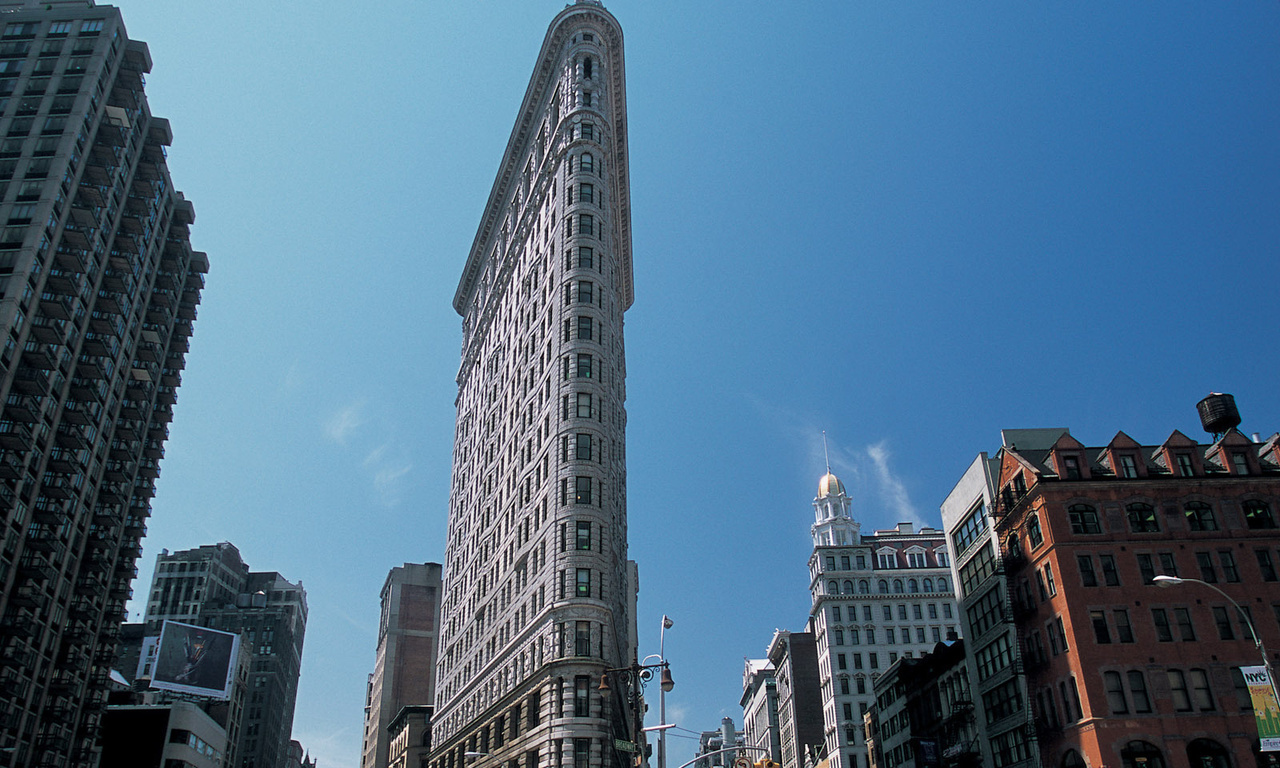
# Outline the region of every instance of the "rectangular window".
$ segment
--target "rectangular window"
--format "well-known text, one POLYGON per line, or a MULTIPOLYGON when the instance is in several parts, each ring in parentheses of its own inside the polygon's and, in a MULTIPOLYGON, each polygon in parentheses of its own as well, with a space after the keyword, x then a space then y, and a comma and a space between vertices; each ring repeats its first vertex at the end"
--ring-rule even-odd
POLYGON ((1138 474, 1135 458, 1131 455, 1120 455, 1121 476, 1128 479, 1137 478, 1138 474))
POLYGON ((1166 553, 1159 553, 1159 556, 1162 574, 1177 577, 1178 573, 1176 562, 1172 553, 1164 552, 1166 553))
POLYGON ((1161 642, 1171 642, 1173 638, 1171 627, 1166 610, 1162 608, 1152 608, 1151 611, 1156 632, 1157 640, 1161 642))
POLYGON ((1194 470, 1192 460, 1190 454, 1176 454, 1176 460, 1180 476, 1189 477, 1194 475, 1194 470))
POLYGON ((586 183, 579 184, 579 202, 588 203, 594 202, 594 189, 592 184, 586 183))
POLYGON ((1126 672, 1135 713, 1143 714, 1152 712, 1151 702, 1148 694, 1144 674, 1140 671, 1133 670, 1126 672))
POLYGON ((1235 639, 1235 634, 1230 619, 1229 613, 1227 608, 1220 606, 1211 608, 1220 639, 1225 640, 1231 640, 1235 639))
POLYGON ((591 123, 582 123, 580 127, 580 134, 582 139, 587 140, 594 140, 594 125, 591 123))
POLYGON ((578 316, 577 321, 577 336, 578 340, 587 341, 593 340, 594 332, 594 326, 593 319, 589 316, 578 316))
POLYGON ((576 549, 584 551, 591 549, 591 536, 592 524, 588 521, 576 521, 576 549))
MULTIPOLYGON (((590 717, 590 686, 591 676, 575 676, 574 717, 590 717)), ((588 741, 585 739, 580 739, 574 741, 588 741)))
POLYGON ((879 669, 878 654, 874 652, 869 654, 869 665, 871 669, 879 669))
POLYGON ((1105 689, 1109 707, 1112 715, 1128 714, 1128 708, 1123 685, 1123 680, 1119 672, 1111 671, 1103 672, 1105 689))
POLYGON ((1218 579, 1212 558, 1211 553, 1207 552, 1197 552, 1196 555, 1197 564, 1200 570, 1200 579, 1209 583, 1216 583, 1218 579))
POLYGON ((1073 504, 1068 509, 1068 516, 1073 534, 1097 534, 1102 532, 1096 508, 1086 504, 1073 504))
POLYGON ((1028 539, 1033 550, 1039 547, 1043 542, 1043 535, 1038 517, 1035 512, 1031 512, 1028 517, 1027 523, 1028 539))
POLYGON ((594 304, 594 284, 590 281, 578 281, 578 303, 583 304, 594 304))
POLYGON ((1174 706, 1176 711, 1191 711, 1192 707, 1189 692, 1186 683, 1185 677, 1181 670, 1171 669, 1167 671, 1167 677, 1172 696, 1174 706))
POLYGON ((1104 584, 1107 586, 1120 586, 1120 581, 1114 558, 1111 554, 1100 554, 1099 559, 1104 578, 1104 584))
POLYGON ((1196 637, 1191 617, 1190 612, 1187 608, 1173 608, 1174 618, 1178 628, 1181 641, 1195 641, 1196 637))
POLYGON ((594 269, 594 256, 592 247, 581 246, 578 250, 578 267, 582 269, 594 269))
POLYGON ((592 407, 592 395, 589 393, 576 393, 576 416, 579 418, 590 418, 592 407))
POLYGON ((592 497, 591 488, 592 482, 590 477, 580 476, 575 478, 574 504, 589 505, 592 503, 592 497))
POLYGON ((579 234, 592 235, 594 234, 594 217, 589 214, 579 214, 579 234))
POLYGON ((1109 644, 1112 642, 1106 617, 1105 611, 1099 610, 1090 611, 1090 618, 1095 636, 1095 641, 1099 644, 1109 644))
MULTIPOLYGON (((896 631, 894 627, 890 627, 885 630, 886 634, 886 642, 890 644, 896 643, 896 631)), ((909 640, 909 636, 907 639, 909 640)))
POLYGON ((842 621, 841 615, 842 615, 841 607, 838 605, 834 605, 836 606, 832 606, 832 619, 837 622, 842 621))
POLYGON ((977 506, 967 514, 953 534, 958 555, 962 555, 978 538, 986 529, 987 520, 983 503, 979 502, 977 506))
POLYGON ((591 571, 587 568, 578 568, 576 571, 576 593, 578 597, 590 597, 591 591, 591 571))
POLYGON ((1020 694, 1018 690, 1018 682, 1015 678, 1004 683, 982 696, 983 705, 986 715, 986 721, 989 726, 999 720, 1019 712, 1022 708, 1020 694))
POLYGON ((1156 575, 1153 558, 1150 554, 1141 553, 1136 555, 1137 563, 1141 572, 1143 584, 1152 584, 1156 575))
POLYGON ((593 362, 592 355, 588 354, 578 354, 576 358, 577 365, 576 370, 577 377, 582 378, 592 378, 592 366, 593 362))
POLYGON ((845 654, 841 653, 842 654, 837 654, 837 665, 838 669, 843 670, 847 670, 847 660, 845 654))
POLYGON ((1221 550, 1219 553, 1219 562, 1222 568, 1225 581, 1235 583, 1240 581, 1240 576, 1233 553, 1228 550, 1221 550))
POLYGON ((1121 608, 1112 611, 1116 626, 1118 640, 1122 643, 1133 643, 1135 641, 1127 609, 1121 608))
POLYGON ((855 670, 859 670, 863 669, 863 657, 861 653, 854 653, 853 656, 853 665, 855 670))
POLYGON ((929 619, 934 620, 938 619, 938 614, 937 605, 932 603, 927 606, 928 615, 929 619))
POLYGON ((1063 620, 1061 616, 1056 616, 1053 621, 1053 630, 1058 637, 1059 644, 1063 653, 1068 652, 1069 648, 1063 620))
POLYGON ((590 434, 579 433, 575 435, 575 459, 582 461, 590 461, 592 457, 592 439, 590 434))
POLYGON ((1097 586, 1098 582, 1094 567, 1092 555, 1077 555, 1077 561, 1083 586, 1088 587, 1092 587, 1097 586))
POLYGON ((1189 674, 1192 693, 1192 700, 1196 708, 1202 711, 1214 711, 1216 708, 1206 671, 1202 669, 1190 669, 1189 674))
POLYGON ((577 621, 575 627, 575 655, 580 656, 591 656, 591 649, 590 621, 577 621))
POLYGON ((1053 597, 1057 595, 1056 585, 1051 566, 1052 565, 1046 564, 1044 568, 1045 579, 1049 595, 1053 597))
POLYGON ((1257 549, 1255 552, 1257 561, 1263 581, 1272 582, 1277 581, 1277 575, 1270 552, 1265 549, 1257 549))

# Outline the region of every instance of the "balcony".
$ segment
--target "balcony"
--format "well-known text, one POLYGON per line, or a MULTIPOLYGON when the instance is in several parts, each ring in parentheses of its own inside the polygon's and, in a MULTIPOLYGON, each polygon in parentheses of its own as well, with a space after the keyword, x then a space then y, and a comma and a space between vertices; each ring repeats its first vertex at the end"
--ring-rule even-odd
POLYGON ((49 377, 42 371, 21 366, 15 373, 12 389, 24 394, 44 396, 48 391, 49 387, 49 377))
POLYGON ((29 395, 11 395, 3 409, 3 420, 27 423, 34 423, 39 417, 41 410, 40 399, 29 395))
POLYGON ((29 447, 32 441, 32 434, 29 425, 20 422, 10 421, 0 421, 0 446, 12 449, 23 449, 29 447))
MULTIPOLYGON (((47 347, 30 342, 28 348, 24 349, 21 363, 37 370, 52 371, 58 367, 58 354, 47 347)), ((42 301, 42 307, 49 302, 42 301)))

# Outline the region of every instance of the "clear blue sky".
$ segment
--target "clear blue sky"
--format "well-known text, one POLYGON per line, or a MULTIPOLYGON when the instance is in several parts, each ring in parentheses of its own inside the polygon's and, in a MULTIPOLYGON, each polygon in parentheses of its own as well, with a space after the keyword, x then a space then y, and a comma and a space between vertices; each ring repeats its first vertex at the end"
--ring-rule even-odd
MULTIPOLYGON (((1000 427, 1068 426, 1085 443, 1104 444, 1121 428, 1141 442, 1160 442, 1175 428, 1202 439, 1193 404, 1212 389, 1236 393, 1247 433, 1280 430, 1277 300, 1280 262, 1280 3, 908 2, 613 1, 627 43, 636 302, 627 316, 631 554, 641 564, 641 656, 656 651, 661 614, 675 619, 666 644, 677 684, 667 708, 683 728, 707 730, 738 710, 743 656, 760 656, 776 627, 801 629, 806 617, 810 506, 823 465, 819 431, 830 434, 833 466, 849 486, 865 529, 909 519, 938 524, 938 505, 977 451, 996 449, 1000 427)), ((443 558, 460 323, 449 304, 545 31, 562 2, 394 0, 382 4, 123 0, 130 35, 149 42, 155 63, 147 88, 154 113, 172 119, 171 172, 198 210, 191 240, 212 262, 135 590, 145 593, 156 553, 229 539, 253 566, 305 582, 311 609, 294 734, 329 768, 357 766, 366 675, 373 665, 379 589, 391 566, 443 558)), ((689 742, 672 739, 671 766, 693 754, 689 742)))

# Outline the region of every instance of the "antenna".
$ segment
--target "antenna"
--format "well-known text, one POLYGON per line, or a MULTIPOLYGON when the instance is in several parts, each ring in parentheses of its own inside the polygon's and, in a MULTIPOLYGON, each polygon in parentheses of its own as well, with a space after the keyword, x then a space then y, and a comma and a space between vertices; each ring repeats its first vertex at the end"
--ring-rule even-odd
POLYGON ((830 465, 828 449, 825 429, 822 432, 822 437, 824 449, 824 457, 826 464, 827 474, 830 474, 830 465))

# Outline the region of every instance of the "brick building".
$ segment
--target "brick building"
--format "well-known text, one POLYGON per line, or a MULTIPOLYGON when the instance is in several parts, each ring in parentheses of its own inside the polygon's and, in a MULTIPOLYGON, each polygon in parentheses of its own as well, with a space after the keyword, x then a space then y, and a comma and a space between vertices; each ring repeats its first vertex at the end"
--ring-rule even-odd
MULTIPOLYGON (((1224 431, 1206 446, 1176 431, 1160 445, 1141 445, 1121 431, 1106 446, 1088 447, 1065 431, 1034 449, 1007 442, 995 456, 997 497, 992 514, 1006 580, 976 597, 965 611, 970 638, 980 639, 986 628, 1012 620, 1020 642, 1013 652, 986 659, 987 668, 1022 666, 1033 724, 1027 740, 1043 766, 1108 766, 1128 768, 1218 768, 1278 765, 1273 756, 1257 753, 1257 730, 1240 667, 1262 663, 1251 630, 1271 649, 1280 648, 1280 536, 1276 516, 1280 503, 1280 433, 1264 441, 1244 436, 1233 424, 1206 424, 1224 431), (1208 582, 1243 606, 1243 614, 1210 587, 1190 582, 1163 590, 1153 579, 1161 574, 1208 582)), ((987 722, 1023 708, 1019 685, 1013 684, 984 693, 980 705, 987 722)))

